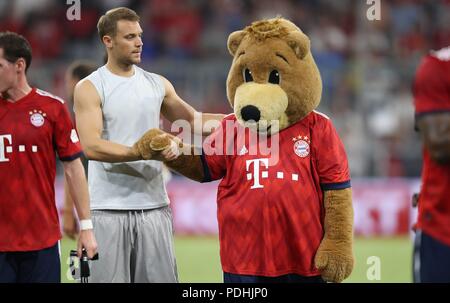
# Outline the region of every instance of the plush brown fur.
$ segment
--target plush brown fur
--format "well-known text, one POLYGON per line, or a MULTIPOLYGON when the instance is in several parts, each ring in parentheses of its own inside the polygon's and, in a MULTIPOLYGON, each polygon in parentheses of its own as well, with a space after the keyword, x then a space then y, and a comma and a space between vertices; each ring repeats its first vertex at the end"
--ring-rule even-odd
MULTIPOLYGON (((138 150, 139 153, 144 160, 148 160, 152 159, 155 155, 163 150, 171 144, 171 140, 175 137, 159 129, 150 129, 143 135, 139 141, 134 144, 133 149, 138 150)), ((183 147, 182 143, 179 147, 183 147)))
POLYGON ((172 161, 164 162, 168 167, 172 169, 186 177, 187 177, 195 181, 202 182, 204 178, 203 164, 202 164, 200 156, 194 154, 194 147, 191 147, 191 154, 185 154, 181 155, 176 159, 172 161))
POLYGON ((151 160, 156 155, 166 148, 170 146, 171 140, 175 140, 182 153, 177 159, 165 162, 168 167, 193 180, 201 182, 204 178, 203 166, 201 162, 201 158, 195 154, 193 146, 183 144, 179 139, 159 129, 151 129, 144 134, 139 141, 134 144, 133 148, 137 150, 144 160, 151 160))
MULTIPOLYGON (((241 116, 240 109, 246 105, 253 105, 259 108, 262 120, 280 120, 280 129, 285 128, 305 117, 317 107, 321 99, 322 84, 319 72, 310 51, 310 42, 308 38, 299 28, 289 21, 281 18, 255 22, 243 30, 232 33, 228 40, 228 49, 234 58, 227 80, 227 93, 229 101, 239 122, 245 124, 241 116), (269 74, 273 70, 277 70, 281 76, 279 84, 268 83, 269 74), (254 81, 245 83, 243 75, 244 69, 250 69, 254 81)), ((351 188, 342 190, 329 190, 324 193, 324 206, 325 210, 324 223, 324 237, 315 257, 315 264, 321 273, 323 278, 328 281, 341 282, 350 275, 354 265, 353 248, 353 214, 351 188)), ((150 130, 135 145, 144 159, 151 159, 155 153, 169 146, 173 136, 166 135, 160 130, 150 130)), ((203 168, 200 156, 195 156, 191 152, 183 154, 173 161, 165 162, 169 167, 194 180, 203 181, 203 168)), ((182 148, 192 151, 192 147, 186 145, 182 148)))
MULTIPOLYGON (((228 40, 228 47, 230 52, 234 57, 232 65, 227 78, 227 93, 228 99, 238 118, 240 117, 239 110, 235 108, 235 96, 237 88, 244 83, 243 70, 248 67, 252 74, 255 83, 267 84, 270 72, 275 69, 279 71, 281 75, 280 86, 289 98, 285 113, 289 120, 287 125, 281 125, 280 130, 302 119, 318 106, 320 102, 322 89, 321 77, 310 51, 310 43, 308 37, 301 32, 292 22, 281 18, 255 22, 243 30, 231 34, 228 40), (280 56, 284 57, 287 61, 281 58, 280 56)), ((269 120, 273 117, 261 117, 269 120)))
POLYGON ((354 265, 353 250, 353 219, 352 192, 350 188, 341 190, 330 190, 325 192, 324 200, 325 212, 326 215, 324 225, 325 234, 315 257, 315 264, 322 276, 326 281, 341 282, 351 274, 354 265))

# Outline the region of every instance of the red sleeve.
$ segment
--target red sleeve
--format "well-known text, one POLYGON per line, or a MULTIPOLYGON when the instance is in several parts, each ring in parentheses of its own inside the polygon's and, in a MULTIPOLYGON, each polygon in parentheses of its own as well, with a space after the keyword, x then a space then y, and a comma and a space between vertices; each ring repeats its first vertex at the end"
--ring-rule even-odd
POLYGON ((313 136, 313 142, 320 142, 316 150, 317 160, 317 167, 321 186, 323 190, 327 190, 342 189, 351 187, 350 178, 350 173, 348 165, 348 162, 344 146, 338 135, 336 130, 332 123, 329 119, 324 118, 322 127, 319 126, 319 131, 314 132, 315 138, 313 136))
POLYGON ((61 103, 62 104, 58 104, 57 116, 53 133, 53 137, 56 150, 61 161, 70 161, 76 159, 82 155, 82 151, 78 136, 76 131, 71 120, 68 110, 65 105, 61 103))
POLYGON ((226 138, 225 134, 226 126, 226 121, 232 121, 229 119, 225 118, 222 122, 219 128, 218 128, 209 136, 205 140, 203 144, 202 161, 204 167, 205 177, 205 182, 221 179, 225 176, 226 168, 226 156, 225 154, 226 148, 224 148, 226 143, 226 138))
POLYGON ((416 116, 429 113, 445 111, 450 111, 450 71, 449 69, 450 63, 446 61, 442 61, 433 56, 429 55, 424 58, 418 68, 413 86, 414 101, 416 116))

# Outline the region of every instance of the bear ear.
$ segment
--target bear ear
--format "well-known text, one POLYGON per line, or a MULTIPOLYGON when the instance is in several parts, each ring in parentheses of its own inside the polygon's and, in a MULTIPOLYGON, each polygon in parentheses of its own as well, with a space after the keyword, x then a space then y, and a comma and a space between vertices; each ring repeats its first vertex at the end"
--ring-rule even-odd
POLYGON ((240 31, 236 31, 230 34, 228 40, 227 44, 230 54, 234 57, 235 54, 245 35, 245 32, 241 30, 240 31))
POLYGON ((309 52, 310 50, 310 40, 304 33, 297 31, 294 32, 290 32, 286 38, 288 44, 294 51, 297 57, 302 60, 309 52))

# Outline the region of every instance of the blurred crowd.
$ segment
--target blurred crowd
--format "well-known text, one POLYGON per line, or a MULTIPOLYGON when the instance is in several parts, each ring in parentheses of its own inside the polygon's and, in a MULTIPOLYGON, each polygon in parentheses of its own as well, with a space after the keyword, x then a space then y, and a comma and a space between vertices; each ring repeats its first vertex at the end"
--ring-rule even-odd
POLYGON ((450 45, 450 0, 381 0, 381 20, 368 21, 367 12, 370 6, 365 0, 182 0, 81 0, 81 20, 67 20, 66 11, 72 5, 60 0, 0 0, 0 31, 9 30, 24 34, 33 46, 33 65, 29 75, 33 84, 64 97, 64 71, 74 59, 90 59, 102 65, 104 52, 96 31, 97 20, 107 10, 121 5, 136 10, 141 17, 144 45, 142 66, 150 71, 159 73, 171 80, 180 96, 201 111, 232 112, 226 97, 226 79, 231 60, 226 45, 228 35, 257 19, 281 16, 292 20, 310 37, 313 55, 320 69, 324 84, 322 101, 319 109, 332 118, 345 144, 353 176, 401 176, 412 177, 419 176, 421 165, 421 147, 415 130, 411 88, 414 73, 421 57, 431 50, 450 45))

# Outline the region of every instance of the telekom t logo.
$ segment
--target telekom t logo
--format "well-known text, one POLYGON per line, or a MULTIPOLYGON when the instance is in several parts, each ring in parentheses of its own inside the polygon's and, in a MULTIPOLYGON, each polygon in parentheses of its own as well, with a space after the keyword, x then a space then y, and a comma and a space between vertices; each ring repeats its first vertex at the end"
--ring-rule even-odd
MULTIPOLYGON (((251 173, 247 173, 247 180, 251 180, 253 178, 254 182, 252 186, 251 185, 251 189, 259 188, 263 188, 263 185, 260 184, 260 162, 264 165, 267 170, 268 166, 269 160, 268 158, 263 158, 261 159, 256 159, 246 160, 246 171, 249 172, 249 167, 250 169, 251 164, 253 164, 253 174, 251 173)), ((262 171, 262 178, 267 178, 268 174, 268 171, 262 171)))
MULTIPOLYGON (((12 139, 12 135, 11 134, 7 134, 5 135, 0 135, 0 162, 6 162, 11 161, 4 155, 6 154, 13 153, 12 139)), ((26 153, 30 151, 30 146, 26 147, 25 145, 19 145, 15 147, 17 152, 22 153, 26 153)), ((31 145, 31 152, 34 153, 38 152, 38 146, 36 145, 31 145)))
MULTIPOLYGON (((260 183, 260 179, 265 179, 269 178, 269 171, 267 170, 269 165, 269 158, 263 158, 257 159, 246 160, 246 164, 247 180, 254 180, 253 184, 250 189, 263 188, 265 187, 260 183), (260 170, 261 162, 266 170, 262 170, 260 175, 260 170), (253 172, 250 170, 253 163, 253 172)), ((272 181, 276 180, 280 180, 296 182, 300 182, 300 176, 297 172, 293 172, 275 171, 277 172, 272 171, 271 175, 272 181)))
POLYGON ((12 151, 12 147, 10 146, 12 143, 12 138, 10 134, 6 134, 8 135, 0 135, 0 162, 8 162, 9 160, 9 159, 5 157, 5 145, 4 141, 6 140, 8 142, 8 146, 6 148, 9 152, 10 148, 12 151))

